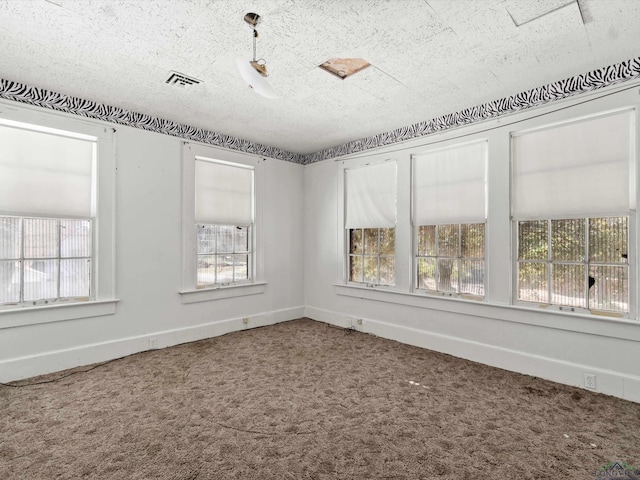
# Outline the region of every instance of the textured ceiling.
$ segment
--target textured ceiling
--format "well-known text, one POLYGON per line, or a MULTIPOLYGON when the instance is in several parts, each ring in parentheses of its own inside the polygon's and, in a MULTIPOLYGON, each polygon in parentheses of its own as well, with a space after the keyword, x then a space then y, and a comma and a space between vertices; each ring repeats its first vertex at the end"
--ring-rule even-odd
POLYGON ((9 80, 209 130, 296 153, 307 154, 461 110, 625 60, 640 55, 640 0, 289 0, 0 0, 0 77, 9 80), (266 58, 270 73, 269 82, 278 93, 278 99, 264 99, 245 86, 235 66, 236 57, 252 58, 251 30, 241 19, 250 10, 264 17, 258 28, 258 57, 266 58), (339 57, 364 57, 372 66, 343 81, 317 67, 326 59, 339 57), (172 70, 200 79, 201 85, 182 88, 164 83, 172 70))

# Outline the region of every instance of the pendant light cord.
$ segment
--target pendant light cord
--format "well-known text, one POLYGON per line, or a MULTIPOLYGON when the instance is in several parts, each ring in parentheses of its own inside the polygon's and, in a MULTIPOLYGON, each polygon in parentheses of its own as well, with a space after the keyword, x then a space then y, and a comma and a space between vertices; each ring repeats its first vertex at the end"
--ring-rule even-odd
POLYGON ((255 63, 256 59, 256 38, 258 37, 258 33, 254 26, 253 31, 253 60, 255 63))

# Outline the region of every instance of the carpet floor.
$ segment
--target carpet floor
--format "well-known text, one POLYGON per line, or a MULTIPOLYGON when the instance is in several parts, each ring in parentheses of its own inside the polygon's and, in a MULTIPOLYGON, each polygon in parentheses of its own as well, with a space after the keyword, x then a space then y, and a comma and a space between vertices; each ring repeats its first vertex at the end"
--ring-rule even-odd
POLYGON ((350 333, 310 320, 302 319, 164 349, 145 352, 102 364, 11 383, 16 386, 41 381, 50 382, 15 388, 0 385, 0 479, 165 479, 188 480, 223 479, 497 479, 595 479, 597 470, 614 461, 640 469, 640 404, 487 366, 357 332, 350 333))

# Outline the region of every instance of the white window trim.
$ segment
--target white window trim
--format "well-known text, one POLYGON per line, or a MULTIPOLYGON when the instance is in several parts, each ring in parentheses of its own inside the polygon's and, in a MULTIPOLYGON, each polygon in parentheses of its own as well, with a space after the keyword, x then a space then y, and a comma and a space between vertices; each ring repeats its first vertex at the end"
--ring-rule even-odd
POLYGON ((623 101, 622 105, 610 106, 580 115, 572 115, 569 110, 557 120, 554 114, 546 116, 549 120, 545 122, 533 121, 530 127, 526 124, 521 129, 509 131, 509 176, 510 196, 513 189, 513 137, 522 134, 589 120, 629 110, 632 114, 632 118, 631 153, 629 160, 629 210, 625 212, 611 212, 610 216, 628 216, 628 252, 629 312, 623 314, 578 308, 574 308, 552 304, 537 305, 536 303, 520 301, 517 297, 518 281, 518 238, 517 225, 519 221, 534 220, 545 220, 609 216, 600 214, 586 215, 554 215, 532 218, 527 217, 519 218, 513 214, 513 207, 512 198, 509 198, 511 242, 511 301, 512 305, 523 308, 561 312, 571 312, 567 314, 599 316, 609 319, 621 319, 639 322, 637 304, 640 294, 640 281, 637 268, 638 258, 637 234, 636 230, 640 222, 639 218, 640 212, 637 208, 638 183, 640 171, 637 167, 640 156, 637 140, 640 136, 639 110, 637 105, 629 104, 623 101))
POLYGON ((94 233, 92 279, 93 294, 90 300, 57 302, 49 305, 24 305, 0 309, 0 329, 27 325, 101 316, 115 313, 116 304, 115 265, 115 235, 117 150, 115 129, 102 123, 79 119, 73 116, 61 113, 50 113, 36 107, 22 105, 0 100, 0 119, 31 124, 43 127, 67 131, 97 138, 96 204, 97 208, 93 228, 94 233))
POLYGON ((409 218, 410 192, 408 188, 403 188, 410 176, 410 169, 409 152, 401 154, 394 153, 386 154, 381 154, 359 158, 346 159, 342 158, 337 161, 337 197, 338 201, 337 220, 337 257, 336 284, 348 285, 369 290, 376 290, 394 292, 402 292, 408 290, 410 286, 412 257, 411 252, 412 246, 398 243, 399 233, 404 236, 411 235, 409 218), (346 212, 345 178, 347 169, 355 168, 382 163, 388 161, 395 161, 397 170, 396 178, 397 186, 397 192, 395 238, 395 285, 370 285, 349 281, 349 229, 345 228, 346 212))
POLYGON ((182 284, 180 292, 183 304, 215 300, 264 293, 266 286, 264 279, 264 266, 263 217, 262 213, 263 195, 263 167, 264 159, 256 156, 234 152, 197 143, 183 142, 182 149, 182 284), (195 157, 202 157, 223 162, 228 162, 254 167, 254 224, 252 229, 251 248, 253 259, 251 267, 251 281, 228 285, 221 285, 202 288, 196 288, 196 252, 197 248, 195 222, 195 157))

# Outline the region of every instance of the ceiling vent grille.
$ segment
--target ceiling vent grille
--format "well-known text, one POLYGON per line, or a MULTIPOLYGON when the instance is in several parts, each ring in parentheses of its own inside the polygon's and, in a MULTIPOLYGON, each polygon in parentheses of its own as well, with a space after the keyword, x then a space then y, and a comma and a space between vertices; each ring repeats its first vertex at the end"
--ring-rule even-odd
POLYGON ((166 81, 167 84, 174 85, 184 88, 194 85, 200 84, 202 82, 195 78, 175 71, 171 71, 169 76, 166 81))

